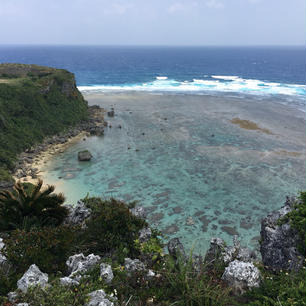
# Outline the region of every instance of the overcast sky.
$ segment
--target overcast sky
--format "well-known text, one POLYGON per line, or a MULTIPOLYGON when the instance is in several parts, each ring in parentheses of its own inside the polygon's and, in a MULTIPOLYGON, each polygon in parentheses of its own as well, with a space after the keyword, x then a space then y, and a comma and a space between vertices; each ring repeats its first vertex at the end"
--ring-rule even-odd
POLYGON ((0 0, 0 44, 53 44, 138 45, 305 45, 306 37, 306 0, 300 0, 0 0))

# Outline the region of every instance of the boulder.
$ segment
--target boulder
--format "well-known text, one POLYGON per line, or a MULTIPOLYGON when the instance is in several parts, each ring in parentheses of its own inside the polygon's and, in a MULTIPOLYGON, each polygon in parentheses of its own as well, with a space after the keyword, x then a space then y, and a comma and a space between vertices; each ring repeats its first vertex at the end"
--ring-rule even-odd
POLYGON ((68 286, 66 287, 73 286, 78 286, 79 284, 79 282, 69 277, 62 277, 64 278, 60 278, 60 284, 63 286, 68 286))
POLYGON ((91 151, 85 150, 83 151, 78 152, 78 160, 81 161, 90 161, 92 158, 92 154, 89 152, 91 151))
POLYGON ((255 287, 259 287, 260 283, 260 272, 257 267, 255 267, 253 263, 240 261, 239 260, 235 260, 229 263, 228 267, 226 267, 224 272, 222 278, 233 290, 234 294, 238 295, 239 294, 243 294, 247 290, 255 287))
POLYGON ((66 224, 75 225, 82 225, 82 227, 85 227, 85 223, 86 219, 90 217, 91 213, 91 209, 86 206, 81 200, 79 200, 76 206, 68 205, 66 205, 69 210, 69 213, 65 221, 66 224))
POLYGON ((112 269, 110 265, 108 264, 102 263, 100 266, 100 277, 108 284, 110 284, 112 281, 114 277, 112 269))
POLYGON ((86 272, 96 265, 97 265, 100 260, 101 260, 100 256, 92 254, 89 255, 85 257, 83 253, 79 253, 81 254, 76 254, 72 256, 70 256, 66 262, 67 267, 70 274, 68 277, 73 278, 78 275, 77 274, 86 272))
POLYGON ((238 260, 246 262, 251 262, 255 260, 256 256, 255 252, 251 251, 250 249, 241 247, 240 243, 236 234, 233 238, 233 246, 226 246, 224 240, 220 238, 212 238, 210 242, 210 247, 206 254, 204 261, 206 265, 213 265, 217 261, 221 260, 226 266, 231 262, 237 259, 238 260))
POLYGON ((184 247, 178 238, 173 238, 168 242, 167 246, 169 254, 174 258, 177 259, 180 257, 182 257, 184 260, 186 257, 184 247))
POLYGON ((145 271, 146 269, 144 263, 139 260, 140 259, 135 259, 133 260, 129 258, 125 258, 125 262, 124 265, 125 269, 129 275, 137 271, 145 271))
POLYGON ((2 271, 5 275, 8 272, 11 266, 8 261, 6 257, 6 256, 3 255, 2 250, 4 249, 4 245, 5 246, 2 238, 0 238, 0 271, 2 271))
POLYGON ((130 210, 131 214, 137 217, 144 219, 146 218, 146 212, 144 208, 144 207, 139 206, 131 209, 130 210))
POLYGON ((15 306, 29 306, 29 304, 27 303, 19 303, 15 306))
POLYGON ((101 290, 97 290, 88 294, 89 300, 89 302, 85 305, 90 306, 114 306, 114 302, 110 301, 109 297, 108 297, 104 291, 105 290, 99 289, 101 290))
POLYGON ((19 289, 24 292, 27 292, 28 288, 34 286, 38 286, 42 287, 42 288, 46 286, 48 282, 48 275, 45 273, 41 272, 39 268, 34 264, 29 267, 29 268, 22 277, 22 278, 18 280, 17 285, 18 289, 19 289))
POLYGON ((7 295, 8 299, 9 302, 13 304, 18 300, 18 293, 14 291, 13 292, 9 292, 7 295))
POLYGON ((114 109, 111 109, 111 110, 107 112, 108 117, 114 117, 115 114, 114 109))
POLYGON ((276 270, 284 269, 289 270, 297 270, 302 267, 304 258, 297 248, 300 243, 302 243, 298 232, 291 227, 290 223, 280 224, 279 221, 287 214, 292 211, 293 207, 296 202, 296 199, 287 197, 285 204, 282 208, 274 212, 270 213, 267 217, 262 220, 261 227, 261 236, 260 251, 264 265, 276 270))
POLYGON ((139 240, 140 242, 144 242, 148 241, 151 237, 152 236, 152 232, 150 228, 148 227, 146 227, 142 229, 139 232, 139 240))

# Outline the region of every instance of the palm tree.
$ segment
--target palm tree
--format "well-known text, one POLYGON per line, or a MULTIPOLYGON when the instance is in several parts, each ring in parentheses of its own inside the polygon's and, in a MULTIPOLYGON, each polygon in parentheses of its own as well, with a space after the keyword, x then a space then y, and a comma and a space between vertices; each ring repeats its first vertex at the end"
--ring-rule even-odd
POLYGON ((65 196, 61 193, 57 194, 53 193, 56 187, 48 185, 44 190, 41 190, 43 183, 40 179, 36 185, 32 185, 26 189, 24 184, 17 182, 14 187, 14 191, 0 191, 0 231, 13 230, 18 228, 29 229, 34 226, 56 226, 62 223, 68 213, 68 209, 63 204, 65 201, 65 196))

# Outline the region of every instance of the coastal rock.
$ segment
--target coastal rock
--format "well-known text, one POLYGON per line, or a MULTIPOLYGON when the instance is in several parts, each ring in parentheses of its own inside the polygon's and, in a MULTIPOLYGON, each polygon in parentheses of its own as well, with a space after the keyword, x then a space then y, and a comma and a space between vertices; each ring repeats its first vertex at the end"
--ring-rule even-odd
POLYGON ((76 254, 72 256, 70 256, 66 262, 66 264, 68 268, 68 272, 70 273, 69 278, 74 278, 77 274, 86 272, 92 268, 94 266, 101 260, 100 256, 92 254, 89 255, 85 257, 83 253, 79 253, 81 254, 76 254))
POLYGON ((19 303, 15 306, 29 306, 29 304, 27 303, 19 303))
POLYGON ((34 286, 38 286, 45 287, 48 282, 48 275, 45 273, 41 272, 39 268, 34 264, 29 267, 29 268, 22 277, 22 278, 18 280, 17 285, 18 289, 19 289, 24 292, 27 292, 28 288, 34 286))
POLYGON ((14 291, 10 292, 7 294, 8 301, 11 303, 15 303, 17 301, 18 297, 18 293, 14 291))
POLYGON ((237 260, 235 260, 226 267, 224 272, 222 276, 222 279, 227 282, 230 287, 232 287, 234 294, 238 295, 239 294, 243 294, 247 290, 255 287, 259 287, 260 283, 260 272, 257 267, 255 267, 253 263, 244 262, 237 260))
POLYGON ((167 246, 169 254, 174 258, 177 259, 180 257, 186 258, 184 247, 178 238, 173 238, 168 242, 167 246))
POLYGON ((104 291, 105 290, 99 289, 101 290, 97 290, 88 294, 89 300, 89 302, 85 305, 90 306, 114 306, 114 303, 108 299, 108 297, 104 291))
POLYGON ((144 263, 139 260, 140 259, 135 259, 133 260, 129 258, 125 258, 125 262, 124 265, 125 269, 129 275, 137 271, 145 271, 146 269, 144 263))
POLYGON ((148 227, 146 227, 142 229, 139 232, 139 240, 140 242, 144 242, 148 241, 151 237, 152 236, 152 232, 150 228, 148 227))
POLYGON ((101 124, 100 126, 95 125, 90 127, 86 130, 90 133, 90 135, 100 136, 104 135, 104 128, 101 124))
POLYGON ((100 277, 108 284, 110 284, 112 281, 114 277, 112 269, 110 265, 108 264, 102 263, 100 266, 100 277))
POLYGON ((6 257, 6 256, 3 255, 2 250, 3 250, 5 246, 3 242, 3 240, 4 239, 0 238, 0 271, 5 274, 8 272, 11 266, 6 257))
POLYGON ((79 282, 69 277, 62 277, 64 278, 60 278, 60 284, 63 286, 68 286, 66 287, 73 286, 78 286, 79 284, 79 282))
POLYGON ((261 227, 261 238, 260 251, 264 265, 277 270, 283 269, 290 270, 297 270, 301 268, 303 263, 304 258, 297 248, 300 243, 302 243, 298 232, 291 227, 290 223, 287 223, 280 225, 279 220, 294 209, 293 207, 297 200, 294 198, 287 197, 285 204, 282 208, 274 212, 270 213, 267 217, 262 220, 261 227))
POLYGON ((81 161, 90 161, 92 158, 92 154, 89 152, 91 151, 85 150, 83 151, 78 152, 78 160, 81 161))
POLYGON ((241 247, 240 243, 237 236, 233 236, 233 246, 226 246, 224 240, 220 238, 212 238, 210 243, 210 247, 206 254, 204 262, 208 265, 212 265, 220 260, 226 265, 235 260, 246 262, 253 262, 256 258, 256 254, 252 251, 250 249, 241 247))
POLYGON ((114 117, 115 113, 113 107, 111 110, 107 112, 107 115, 110 117, 114 117))
POLYGON ((86 206, 83 201, 79 200, 76 206, 68 205, 67 206, 69 210, 69 213, 65 221, 66 224, 75 225, 82 225, 82 227, 85 227, 85 221, 90 217, 91 213, 91 209, 86 206))
POLYGON ((131 209, 130 210, 131 214, 137 217, 144 219, 146 218, 146 212, 144 208, 145 207, 138 206, 136 207, 135 207, 131 209))

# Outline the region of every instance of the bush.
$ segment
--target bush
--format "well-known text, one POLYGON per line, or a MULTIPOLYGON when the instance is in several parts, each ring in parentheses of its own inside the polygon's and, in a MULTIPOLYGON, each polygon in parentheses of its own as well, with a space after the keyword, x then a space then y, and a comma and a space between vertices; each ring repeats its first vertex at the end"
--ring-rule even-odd
POLYGON ((19 230, 12 231, 9 235, 9 237, 4 239, 5 248, 3 252, 13 266, 17 274, 23 273, 28 269, 30 265, 35 264, 44 272, 51 273, 59 271, 65 272, 66 268, 65 262, 73 251, 76 240, 76 232, 80 229, 73 227, 60 226, 55 228, 33 228, 31 231, 19 230))
POLYGON ((87 252, 91 252, 99 254, 116 250, 124 256, 130 255, 138 253, 133 241, 138 237, 138 231, 146 225, 146 223, 143 219, 136 217, 130 213, 128 206, 124 203, 115 199, 105 200, 98 198, 90 198, 88 199, 84 199, 85 204, 92 209, 92 216, 87 222, 87 227, 81 235, 80 240, 84 241, 83 249, 87 250, 87 252))
POLYGON ((250 299, 251 299, 247 305, 254 306, 306 306, 306 300, 305 298, 306 294, 306 286, 305 282, 306 276, 305 266, 301 271, 288 273, 289 272, 283 272, 273 273, 265 271, 263 273, 264 275, 262 283, 260 287, 246 294, 250 299))

